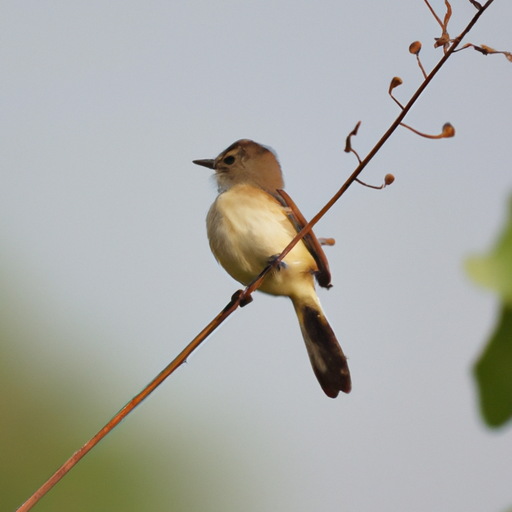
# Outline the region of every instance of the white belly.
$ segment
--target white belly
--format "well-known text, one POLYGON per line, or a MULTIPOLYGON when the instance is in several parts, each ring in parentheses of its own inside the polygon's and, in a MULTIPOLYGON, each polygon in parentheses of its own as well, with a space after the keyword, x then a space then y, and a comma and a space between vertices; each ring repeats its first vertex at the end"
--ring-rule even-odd
MULTIPOLYGON (((259 188, 245 184, 233 187, 219 195, 209 211, 207 218, 207 228, 211 249, 217 260, 233 278, 245 285, 249 284, 263 269, 268 263, 271 257, 279 254, 297 233, 286 215, 285 210, 274 198, 259 188)), ((313 285, 312 274, 316 269, 316 263, 303 243, 299 242, 284 260, 285 266, 273 271, 265 280, 260 290, 271 294, 293 296, 301 292, 297 289, 307 284, 308 288, 313 285)))

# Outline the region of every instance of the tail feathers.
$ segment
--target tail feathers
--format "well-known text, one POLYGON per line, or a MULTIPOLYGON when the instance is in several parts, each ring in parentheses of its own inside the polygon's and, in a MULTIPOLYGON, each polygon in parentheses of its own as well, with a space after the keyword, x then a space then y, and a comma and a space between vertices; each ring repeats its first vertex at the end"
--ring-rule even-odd
POLYGON ((348 394, 351 390, 351 378, 346 358, 340 346, 332 329, 319 306, 311 303, 305 304, 293 301, 298 316, 301 329, 313 370, 325 394, 332 398, 337 397, 340 390, 348 394))

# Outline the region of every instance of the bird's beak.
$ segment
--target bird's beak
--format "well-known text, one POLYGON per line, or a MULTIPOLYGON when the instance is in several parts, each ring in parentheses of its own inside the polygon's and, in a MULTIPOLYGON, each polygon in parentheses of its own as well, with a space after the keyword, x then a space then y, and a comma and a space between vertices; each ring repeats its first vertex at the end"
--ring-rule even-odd
POLYGON ((215 161, 214 159, 204 159, 200 160, 194 160, 193 163, 197 165, 203 166, 212 169, 214 169, 214 165, 215 161))

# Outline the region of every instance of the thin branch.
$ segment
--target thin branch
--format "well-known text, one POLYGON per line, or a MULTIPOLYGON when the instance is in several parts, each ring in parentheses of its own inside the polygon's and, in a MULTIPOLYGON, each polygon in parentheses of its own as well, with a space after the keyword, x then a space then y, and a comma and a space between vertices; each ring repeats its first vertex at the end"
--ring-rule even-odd
POLYGON ((417 62, 423 74, 424 78, 427 78, 427 74, 422 64, 420 59, 419 54, 416 55, 417 61, 417 62))
POLYGON ((482 9, 482 6, 478 1, 474 0, 469 0, 472 5, 477 9, 482 9))
POLYGON ((459 36, 455 38, 451 46, 428 76, 422 83, 387 131, 368 154, 365 158, 357 167, 352 174, 338 191, 328 202, 294 238, 281 254, 273 261, 273 265, 265 269, 260 275, 243 293, 253 292, 260 284, 266 274, 271 268, 279 263, 291 250, 294 246, 305 234, 309 232, 346 191, 372 159, 401 123, 414 104, 422 93, 458 46, 460 42, 473 27, 480 17, 493 2, 495 0, 488 0, 479 12, 475 15, 467 26, 459 36))
POLYGON ((455 136, 455 130, 450 123, 445 123, 441 134, 435 135, 426 134, 419 131, 404 123, 400 123, 400 125, 408 129, 414 133, 425 138, 431 139, 435 139, 450 138, 455 136))
POLYGON ((393 90, 403 84, 402 78, 395 76, 391 81, 389 86, 388 93, 401 109, 404 110, 404 106, 395 98, 393 94, 393 90))
POLYGON ((423 76, 426 80, 427 74, 421 62, 419 55, 422 46, 420 41, 414 41, 409 47, 409 51, 410 53, 415 55, 417 59, 417 62, 422 72, 423 76))
POLYGON ((220 313, 194 338, 176 358, 167 366, 138 394, 131 400, 91 439, 70 457, 37 491, 22 505, 17 509, 17 512, 24 512, 28 511, 51 489, 97 444, 109 433, 134 409, 157 388, 160 384, 180 366, 181 366, 195 349, 232 313, 240 306, 241 290, 233 295, 232 299, 220 313))
POLYGON ((456 53, 468 48, 472 48, 477 51, 483 54, 483 55, 502 54, 512 63, 512 53, 508 51, 502 51, 496 50, 483 44, 479 46, 472 43, 466 43, 464 46, 456 50, 456 53))
POLYGON ((494 0, 488 0, 482 8, 473 18, 464 30, 454 41, 442 58, 417 90, 404 108, 386 132, 333 197, 328 202, 294 238, 277 258, 273 260, 272 264, 266 267, 256 279, 241 292, 236 292, 226 306, 187 346, 168 366, 137 395, 131 400, 91 439, 71 457, 22 505, 18 508, 16 512, 27 512, 59 481, 96 445, 109 433, 138 405, 154 391, 168 376, 172 374, 203 341, 232 313, 243 303, 247 301, 254 290, 258 288, 269 271, 279 264, 292 249, 318 222, 338 200, 355 180, 397 128, 416 101, 462 40, 494 0))
POLYGON ((432 14, 437 21, 443 30, 443 24, 440 19, 435 12, 428 1, 429 0, 424 0, 432 14))
POLYGON ((446 0, 445 0, 445 4, 447 8, 447 11, 444 20, 443 25, 443 29, 446 33, 447 31, 447 29, 450 18, 451 20, 452 13, 452 9, 450 3, 446 0))

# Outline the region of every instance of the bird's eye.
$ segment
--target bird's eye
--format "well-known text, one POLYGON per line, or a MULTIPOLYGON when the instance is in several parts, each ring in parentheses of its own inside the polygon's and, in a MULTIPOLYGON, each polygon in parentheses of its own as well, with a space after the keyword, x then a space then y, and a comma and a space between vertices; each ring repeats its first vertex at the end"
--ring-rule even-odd
POLYGON ((223 161, 225 164, 230 165, 234 163, 235 159, 235 157, 231 155, 226 157, 225 157, 223 161))

